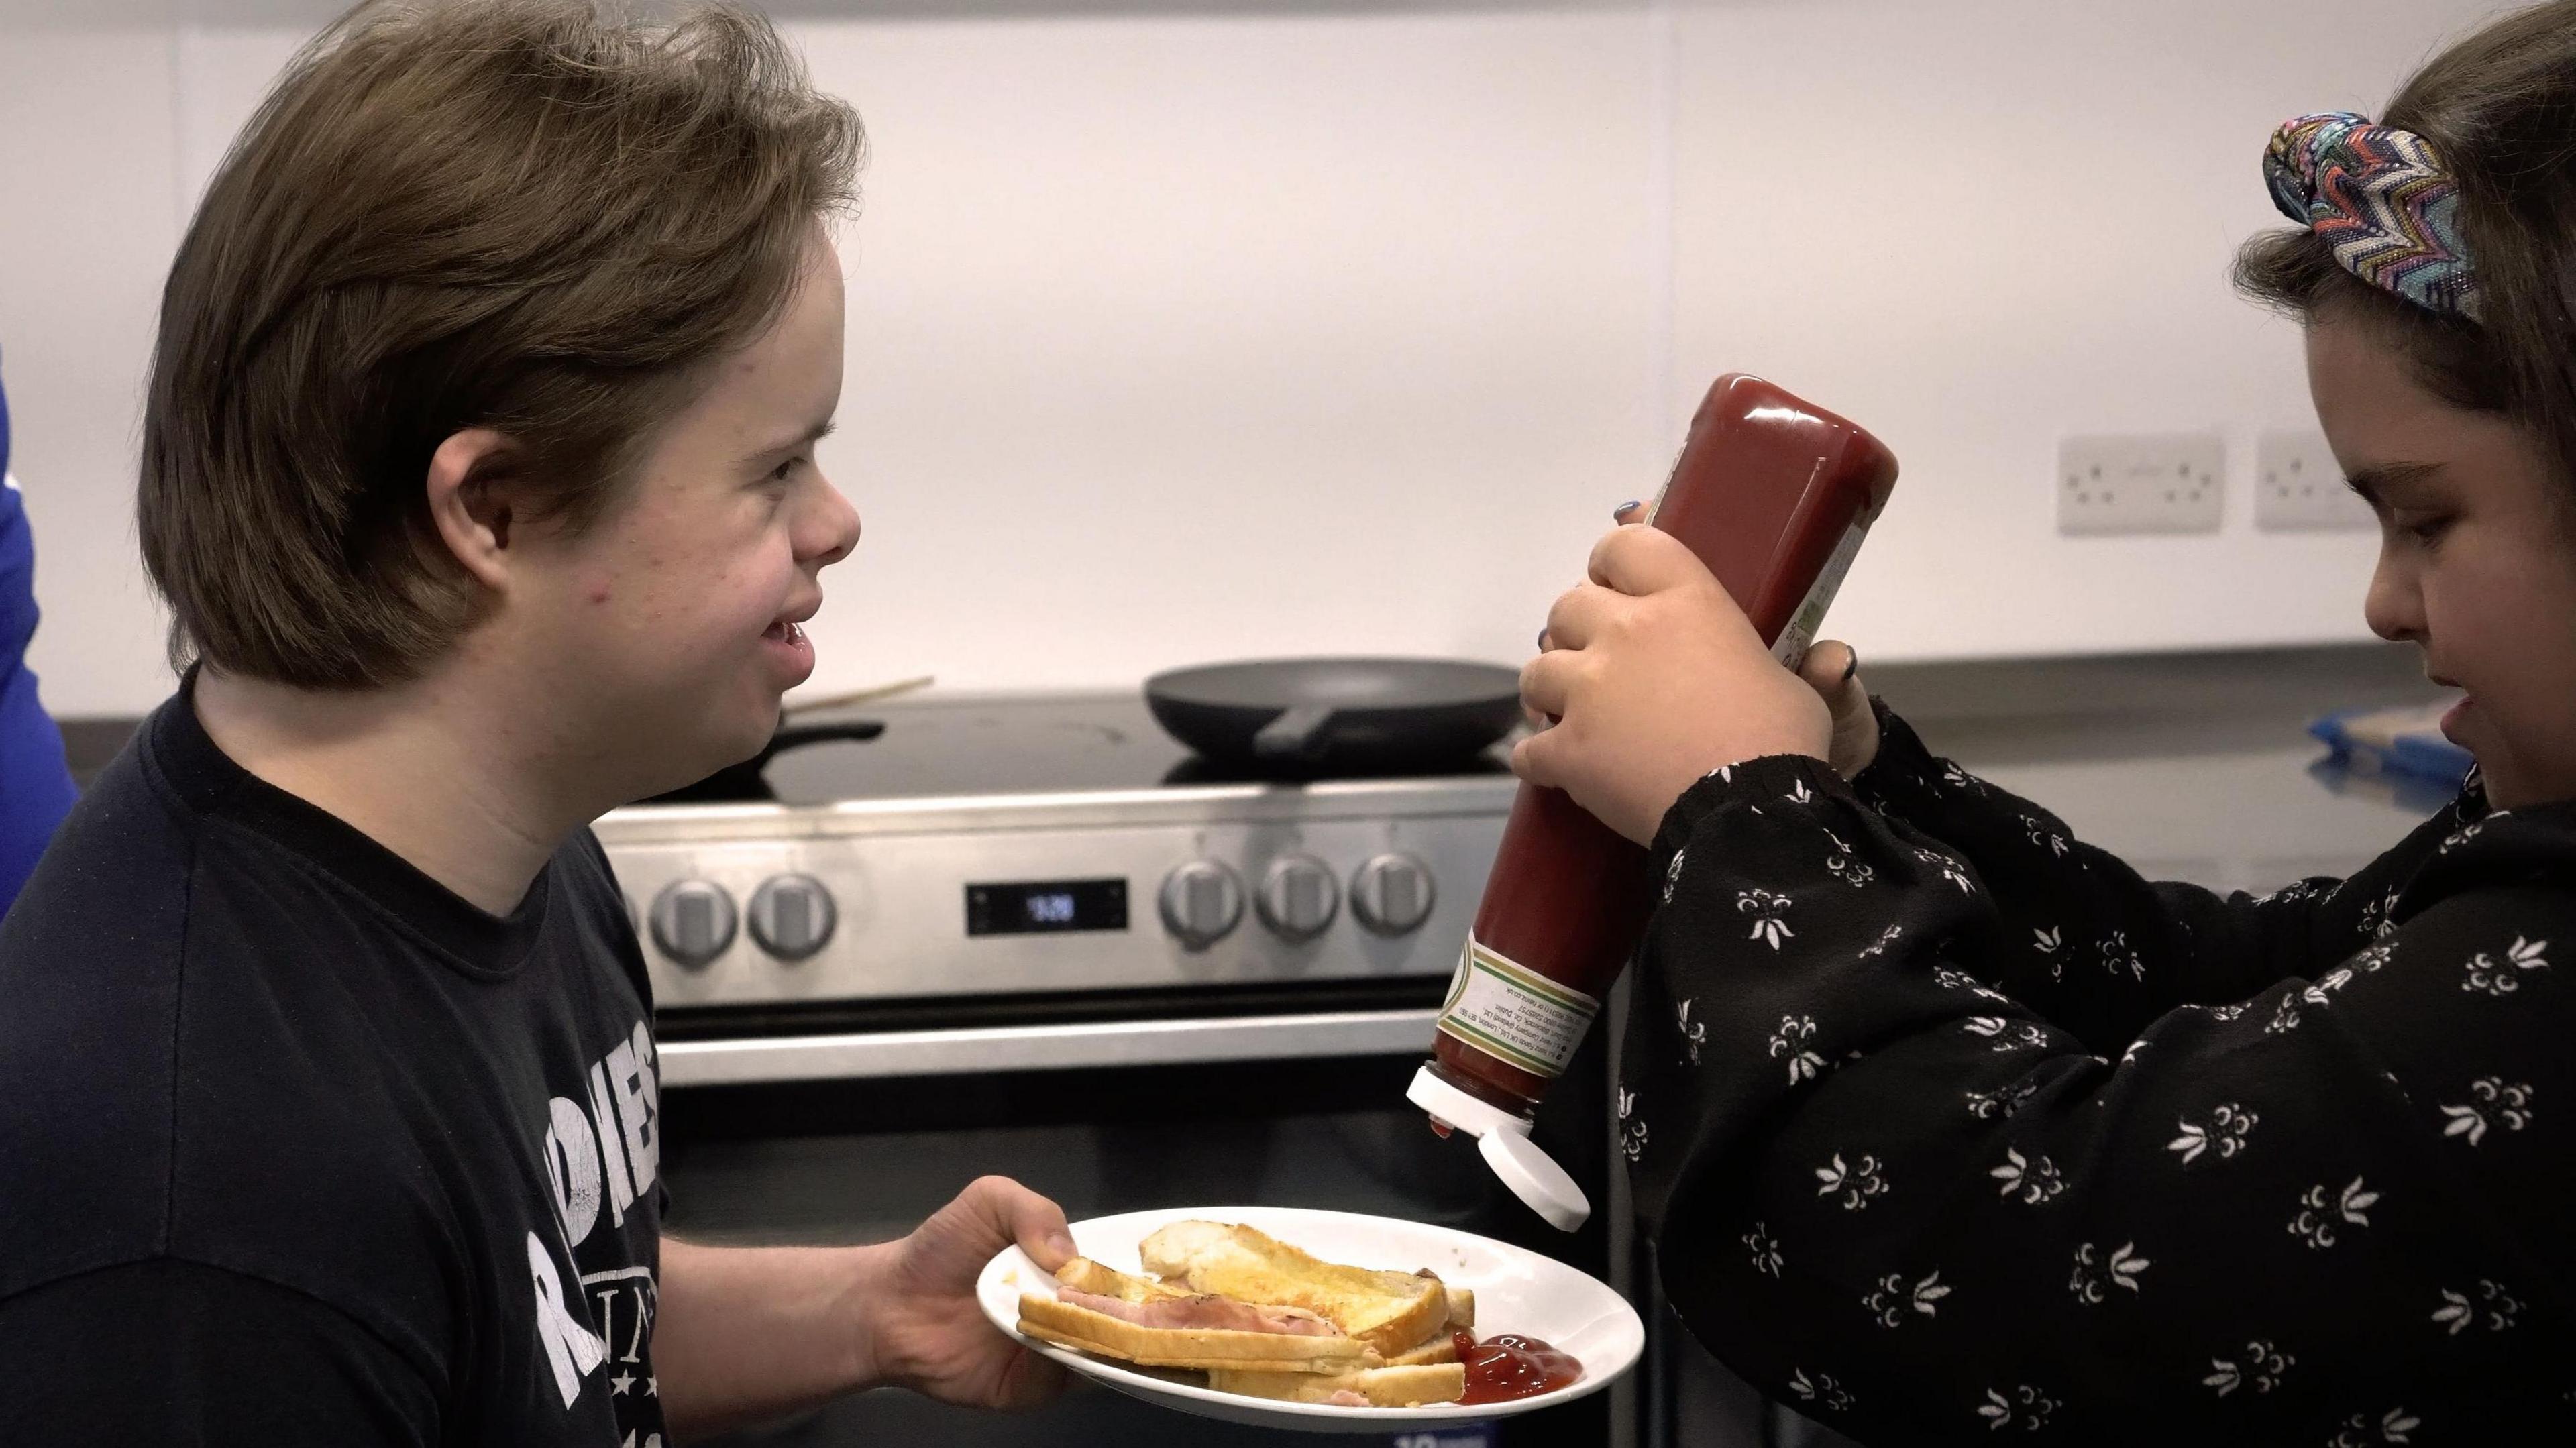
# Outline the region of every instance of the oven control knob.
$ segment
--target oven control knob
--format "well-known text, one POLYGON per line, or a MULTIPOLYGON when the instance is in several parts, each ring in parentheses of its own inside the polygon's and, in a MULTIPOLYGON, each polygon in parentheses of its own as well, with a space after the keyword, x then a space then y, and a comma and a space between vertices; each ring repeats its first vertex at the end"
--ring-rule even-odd
POLYGON ((737 918, 733 900, 722 888, 707 881, 691 879, 666 887, 654 900, 648 921, 654 942, 665 956, 687 968, 703 968, 724 952, 735 938, 737 918))
POLYGON ((1203 949, 1230 934, 1240 922, 1244 903, 1241 881, 1233 870, 1215 861, 1201 860, 1179 866, 1166 877, 1160 889, 1159 909, 1167 930, 1191 949, 1203 949))
POLYGON ((1276 934, 1291 941, 1307 940, 1321 934, 1331 923, 1339 908, 1339 889, 1334 873, 1319 861, 1307 856, 1290 856, 1273 863, 1265 875, 1256 904, 1264 923, 1276 934))
POLYGON ((1380 935, 1399 936, 1421 928, 1433 911, 1435 897, 1434 880, 1427 866, 1413 856, 1390 852, 1367 861, 1355 874, 1349 887, 1354 916, 1369 930, 1380 935))
POLYGON ((801 962, 819 952, 831 938, 837 918, 833 897, 822 882, 805 874, 786 874, 771 878, 756 890, 747 909, 749 931, 760 947, 772 956, 789 963, 801 962))

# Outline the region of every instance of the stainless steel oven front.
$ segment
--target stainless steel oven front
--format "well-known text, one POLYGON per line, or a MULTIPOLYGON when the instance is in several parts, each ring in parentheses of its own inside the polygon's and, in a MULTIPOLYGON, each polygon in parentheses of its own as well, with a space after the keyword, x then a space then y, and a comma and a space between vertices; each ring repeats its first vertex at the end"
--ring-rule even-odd
MULTIPOLYGON (((1609 1052, 1596 1040, 1550 1099, 1541 1137, 1603 1206, 1583 1234, 1558 1234, 1499 1188, 1465 1140, 1441 1141, 1405 1100, 1510 801, 1509 777, 1265 787, 1222 786, 619 811, 599 831, 636 913, 660 1007, 664 1156, 673 1235, 713 1243, 863 1243, 900 1237, 979 1174, 1007 1173, 1057 1200, 1073 1218, 1165 1206, 1288 1205, 1368 1212, 1450 1224, 1544 1251, 1627 1287, 1624 1185, 1611 1170, 1609 1052)), ((1312 1439, 1184 1417, 1096 1389, 1023 1417, 965 1413, 894 1391, 864 1394, 735 1442, 769 1444, 1262 1444, 1312 1439)), ((1517 1448, 1635 1442, 1636 1394, 1625 1384, 1576 1404, 1468 1431, 1389 1436, 1405 1448, 1517 1448)))

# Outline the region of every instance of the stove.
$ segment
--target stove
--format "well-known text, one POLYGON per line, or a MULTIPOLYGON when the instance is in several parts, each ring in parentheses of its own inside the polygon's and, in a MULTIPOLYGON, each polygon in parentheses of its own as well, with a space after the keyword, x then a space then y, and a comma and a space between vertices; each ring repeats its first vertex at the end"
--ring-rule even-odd
MULTIPOLYGON (((1518 787, 1498 751, 1448 775, 1275 783, 1223 778, 1163 734, 1139 697, 1062 696, 1003 700, 909 700, 866 712, 887 726, 873 741, 818 740, 778 753, 765 768, 766 801, 637 805, 596 825, 632 905, 655 994, 662 1160, 673 1234, 717 1244, 837 1244, 898 1238, 983 1173, 1006 1173, 1059 1203, 1073 1220, 1178 1204, 1261 1202, 1436 1222, 1543 1251, 1624 1287, 1632 1260, 1616 1181, 1607 1032, 1587 1045, 1541 1109, 1538 1136, 1606 1209, 1571 1237, 1547 1226, 1502 1188, 1466 1140, 1437 1137, 1403 1091, 1435 1039, 1435 1022, 1518 787)), ((897 1393, 841 1399, 788 1433, 800 1445, 933 1441, 990 1448, 1186 1440, 1199 1448, 1292 1448, 1307 1435, 1170 1416, 1117 1393, 1074 1394, 1030 1416, 970 1413, 897 1393)), ((1444 1448, 1561 1448, 1630 1442, 1643 1413, 1625 1382, 1591 1399, 1499 1425, 1437 1435, 1444 1448)), ((1376 1437, 1377 1448, 1431 1442, 1419 1435, 1376 1437)))
POLYGON ((1327 780, 1291 785, 1227 778, 1162 734, 1139 697, 919 701, 869 711, 888 727, 871 742, 822 741, 781 753, 766 768, 770 801, 650 805, 614 811, 596 825, 637 919, 674 1083, 919 1073, 956 1060, 982 1028, 1016 1065, 1091 1064, 1110 1039, 1129 1061, 1184 1049, 1192 1060, 1300 1054, 1293 1040, 1427 1047, 1433 1008, 1457 960, 1517 786, 1498 750, 1446 776, 1327 780))

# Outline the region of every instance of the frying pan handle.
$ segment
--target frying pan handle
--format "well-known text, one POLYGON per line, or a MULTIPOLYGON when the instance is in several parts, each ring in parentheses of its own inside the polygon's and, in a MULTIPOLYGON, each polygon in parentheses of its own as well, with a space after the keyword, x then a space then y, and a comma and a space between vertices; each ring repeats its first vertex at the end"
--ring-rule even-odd
POLYGON ((778 728, 759 758, 763 762, 781 751, 809 743, 839 740, 868 742, 882 735, 886 727, 883 722, 870 720, 846 721, 788 725, 778 728))
POLYGON ((1271 760, 1313 758, 1320 754, 1320 740, 1336 711, 1329 705, 1306 704, 1285 709, 1258 731, 1252 741, 1254 754, 1260 759, 1271 760))

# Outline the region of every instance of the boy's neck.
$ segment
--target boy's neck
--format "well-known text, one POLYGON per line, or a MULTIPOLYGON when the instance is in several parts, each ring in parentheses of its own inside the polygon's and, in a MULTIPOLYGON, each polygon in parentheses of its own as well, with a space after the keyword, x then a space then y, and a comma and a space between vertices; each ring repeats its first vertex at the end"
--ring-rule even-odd
POLYGON ((377 689, 332 692, 302 689, 203 669, 194 687, 196 716, 215 745, 250 774, 340 818, 480 909, 499 916, 511 912, 562 841, 599 811, 564 795, 565 774, 549 765, 542 741, 519 737, 484 691, 462 687, 450 673, 377 689))

